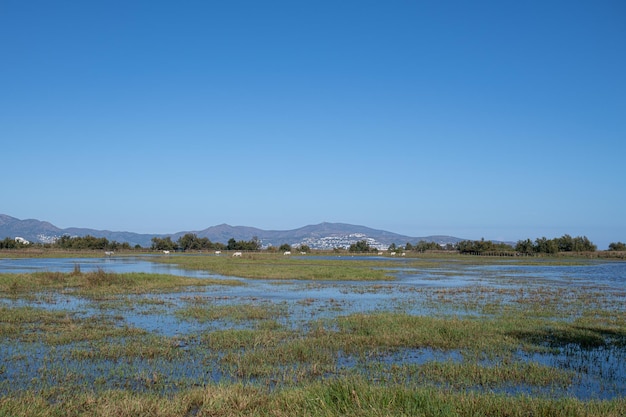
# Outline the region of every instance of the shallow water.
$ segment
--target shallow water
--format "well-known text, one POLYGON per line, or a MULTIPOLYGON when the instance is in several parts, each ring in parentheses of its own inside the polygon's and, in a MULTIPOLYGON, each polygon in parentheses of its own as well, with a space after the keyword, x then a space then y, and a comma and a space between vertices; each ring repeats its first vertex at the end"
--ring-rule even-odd
MULTIPOLYGON (((120 319, 121 323, 167 337, 181 337, 227 328, 249 328, 255 323, 226 320, 200 321, 177 318, 176 311, 190 305, 268 304, 282 306, 284 311, 277 319, 280 324, 298 329, 313 321, 360 312, 395 311, 413 314, 457 315, 476 314, 474 303, 515 302, 519 290, 529 293, 558 289, 581 289, 592 294, 601 294, 600 302, 626 314, 626 262, 587 262, 582 265, 527 265, 511 262, 471 265, 441 261, 438 267, 418 268, 408 265, 409 260, 397 257, 398 266, 389 270, 397 277, 395 281, 365 282, 281 281, 241 279, 243 286, 211 285, 205 289, 176 293, 122 296, 120 300, 89 300, 68 294, 47 294, 27 299, 0 298, 0 304, 15 306, 29 305, 54 310, 68 310, 86 316, 108 315, 120 319), (479 288, 503 290, 497 301, 487 290, 485 300, 476 300, 479 288)), ((527 355, 520 353, 518 359, 535 361, 550 366, 577 371, 581 377, 561 393, 583 399, 620 397, 626 395, 626 347, 583 349, 576 346, 567 346, 551 353, 527 355)), ((150 261, 150 257, 113 257, 109 258, 0 259, 0 273, 28 273, 38 271, 72 272, 77 264, 84 273, 101 269, 111 273, 138 272, 177 275, 198 278, 232 278, 150 261)), ((63 348, 50 349, 38 343, 26 347, 5 341, 0 343, 0 382, 9 382, 25 386, 46 368, 46 363, 68 356, 63 348)), ((216 381, 223 377, 219 372, 214 358, 187 358, 186 360, 203 361, 203 370, 176 362, 162 365, 175 379, 190 378, 202 381, 216 381)), ((385 363, 422 363, 429 360, 458 360, 455 354, 426 351, 400 352, 381 359, 385 363)), ((64 360, 73 375, 92 375, 86 377, 92 384, 98 377, 93 375, 108 367, 105 362, 87 365, 81 362, 64 360)), ((144 369, 149 374, 150 364, 138 363, 132 369, 144 369)), ((351 257, 328 257, 334 260, 355 259, 351 257)), ((342 358, 343 365, 350 362, 351 358, 342 358)))
POLYGON ((11 258, 0 259, 0 273, 28 273, 40 271, 61 272, 72 272, 78 264, 82 272, 91 272, 101 269, 108 272, 123 273, 135 272, 161 274, 168 274, 180 276, 195 277, 211 277, 212 275, 206 272, 182 269, 170 264, 151 262, 150 259, 154 256, 126 257, 114 257, 90 258, 29 258, 9 259, 11 258))

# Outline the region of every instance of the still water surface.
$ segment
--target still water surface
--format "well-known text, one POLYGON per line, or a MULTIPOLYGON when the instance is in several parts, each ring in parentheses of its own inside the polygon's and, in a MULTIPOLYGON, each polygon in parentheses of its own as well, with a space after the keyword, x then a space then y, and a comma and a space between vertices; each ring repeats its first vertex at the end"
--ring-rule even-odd
MULTIPOLYGON (((214 285, 202 291, 136 296, 165 298, 175 306, 184 304, 189 297, 209 297, 217 302, 230 303, 248 300, 263 300, 274 303, 288 303, 293 311, 290 317, 308 319, 312 316, 329 317, 357 312, 369 312, 394 309, 413 314, 426 314, 441 313, 442 306, 423 302, 425 295, 437 291, 470 288, 495 288, 513 291, 518 289, 531 290, 546 287, 553 288, 577 288, 592 291, 601 291, 613 306, 626 312, 626 262, 590 262, 580 265, 524 265, 509 261, 498 264, 460 265, 453 262, 443 263, 437 268, 407 268, 408 259, 397 259, 398 266, 388 271, 397 278, 392 281, 370 282, 337 282, 289 280, 264 280, 227 277, 203 271, 183 269, 171 264, 151 262, 151 256, 136 257, 0 259, 0 273, 26 273, 38 271, 71 272, 78 264, 82 272, 101 270, 119 273, 133 272, 167 274, 189 277, 232 280, 239 279, 244 286, 214 285)), ((126 319, 130 324, 169 336, 197 330, 195 326, 171 318, 165 323, 163 317, 152 317, 144 312, 133 315, 133 310, 126 313, 126 319)), ((65 308, 69 304, 84 305, 86 301, 69 295, 57 295, 50 304, 38 299, 39 306, 47 303, 49 308, 65 308)), ((448 306, 447 313, 464 315, 464 310, 448 306)), ((355 259, 351 257, 328 257, 334 260, 355 259)))
MULTIPOLYGON (((476 296, 470 289, 483 288, 513 292, 518 290, 531 291, 543 288, 575 288, 603 295, 610 308, 626 313, 626 262, 589 262, 579 265, 527 265, 510 261, 471 265, 442 261, 437 267, 417 268, 408 264, 408 260, 398 259, 396 267, 389 269, 397 280, 377 282, 321 282, 290 280, 253 280, 241 278, 242 286, 213 285, 201 290, 167 294, 128 295, 124 307, 110 307, 110 314, 123 317, 125 324, 168 337, 178 337, 222 328, 245 327, 250 324, 220 321, 202 322, 177 318, 175 311, 199 300, 216 305, 239 304, 258 304, 279 305, 287 311, 279 320, 282 324, 296 328, 316 319, 330 318, 357 312, 396 311, 412 314, 460 315, 477 313, 475 309, 466 310, 464 303, 448 304, 441 297, 452 292, 476 296)), ((585 350, 567 347, 559 353, 532 355, 529 360, 564 369, 586 369, 582 377, 563 393, 583 399, 623 397, 626 393, 626 348, 585 350)), ((118 273, 135 272, 167 274, 199 278, 234 279, 201 271, 183 269, 174 265, 151 262, 151 256, 142 257, 0 259, 0 273, 27 273, 39 271, 71 272, 78 264, 82 272, 101 270, 118 273)), ((0 305, 31 305, 42 308, 76 311, 85 316, 103 314, 104 306, 69 294, 47 294, 43 298, 28 299, 0 299, 0 305)), ((413 355, 416 363, 426 360, 458 360, 458 352, 404 352, 405 357, 413 355)), ((1 376, 27 380, 34 375, 8 367, 1 376)), ((0 343, 0 359, 16 348, 0 343)))
POLYGON ((201 271, 184 270, 173 265, 150 262, 150 256, 142 256, 140 257, 117 257, 95 258, 31 258, 9 259, 0 259, 0 273, 27 273, 40 271, 61 272, 72 272, 77 265, 80 266, 81 271, 86 272, 94 271, 101 269, 108 272, 123 273, 134 272, 168 274, 192 277, 207 277, 211 275, 201 271))

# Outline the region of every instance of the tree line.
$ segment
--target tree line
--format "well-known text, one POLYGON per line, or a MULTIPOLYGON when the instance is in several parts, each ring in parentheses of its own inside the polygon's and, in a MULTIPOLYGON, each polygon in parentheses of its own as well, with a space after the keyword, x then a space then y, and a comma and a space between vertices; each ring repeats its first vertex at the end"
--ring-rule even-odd
POLYGON ((89 235, 78 237, 79 236, 71 237, 68 235, 63 235, 50 245, 51 247, 55 248, 71 250, 104 250, 108 251, 125 250, 131 249, 130 245, 127 241, 122 243, 115 241, 110 241, 106 238, 103 237, 99 238, 89 235))
POLYGON ((515 247, 515 251, 526 254, 553 254, 561 252, 593 252, 597 250, 597 246, 590 241, 586 236, 573 237, 567 234, 566 234, 558 238, 548 239, 545 237, 538 238, 533 242, 529 239, 518 241, 515 247))
MULTIPOLYGON (((566 234, 558 238, 548 239, 544 237, 538 238, 533 241, 529 239, 518 241, 515 246, 504 243, 497 243, 487 240, 466 240, 454 244, 441 245, 435 242, 420 241, 415 244, 407 242, 405 246, 397 246, 394 242, 388 247, 388 251, 411 251, 422 252, 436 250, 457 251, 461 253, 515 252, 525 254, 555 254, 561 252, 594 252, 598 248, 585 236, 573 237, 566 234)), ((231 239, 225 244, 218 242, 212 242, 207 238, 201 238, 191 232, 174 241, 169 236, 164 238, 154 237, 150 249, 155 250, 181 251, 224 250, 249 251, 257 251, 261 249, 261 243, 257 236, 248 241, 231 239)), ((54 243, 42 245, 47 247, 70 250, 102 250, 111 251, 132 249, 127 241, 122 243, 88 235, 80 237, 65 235, 58 238, 54 243)), ((21 249, 34 245, 23 243, 15 239, 8 237, 0 241, 0 249, 21 249)), ((348 249, 351 252, 371 252, 379 250, 369 245, 368 240, 362 240, 350 245, 348 249)), ((622 242, 611 242, 608 247, 608 251, 626 251, 626 244, 622 242)), ((291 245, 283 244, 279 248, 269 247, 267 251, 291 251, 291 245)), ((302 245, 296 249, 308 253, 311 249, 306 245, 302 245)), ((142 249, 137 244, 134 249, 142 249)))
POLYGON ((500 242, 496 243, 489 240, 485 240, 483 238, 480 240, 467 240, 459 242, 455 245, 457 250, 461 253, 474 253, 497 252, 511 252, 515 250, 511 245, 504 243, 500 242))
MULTIPOLYGON (((561 252, 593 252, 597 251, 597 246, 590 241, 586 236, 581 236, 573 237, 566 234, 558 238, 548 239, 545 237, 538 238, 533 241, 529 239, 518 241, 515 246, 506 243, 489 241, 484 239, 478 240, 467 240, 461 241, 453 245, 449 244, 443 246, 435 242, 431 242, 421 241, 416 244, 407 243, 405 246, 397 246, 393 242, 388 248, 389 251, 398 251, 396 250, 422 252, 430 250, 436 250, 457 251, 463 254, 475 253, 477 254, 506 252, 526 254, 555 254, 561 252)), ((349 252, 370 252, 378 250, 370 245, 366 240, 361 240, 349 246, 349 252)), ((619 242, 614 242, 609 245, 608 251, 626 251, 626 244, 619 242)))
POLYGON ((530 255, 533 254, 555 254, 561 252, 595 252, 598 248, 585 236, 579 236, 575 237, 565 234, 563 236, 551 239, 544 237, 538 238, 533 241, 529 239, 518 241, 515 246, 504 243, 496 243, 482 239, 479 241, 462 241, 457 244, 457 250, 461 253, 509 252, 513 252, 530 255))
POLYGON ((614 242, 609 244, 609 251, 626 251, 626 243, 620 242, 614 242))
POLYGON ((116 241, 110 241, 104 237, 99 238, 89 235, 78 237, 71 237, 68 235, 64 235, 57 239, 56 239, 54 243, 36 244, 31 243, 27 244, 18 241, 12 238, 8 237, 1 241, 0 242, 0 249, 20 249, 35 246, 72 250, 105 250, 110 251, 131 249, 130 244, 126 242, 121 243, 116 241))
POLYGON ((4 240, 0 241, 0 249, 19 249, 28 247, 29 245, 19 241, 13 238, 7 237, 4 240))
POLYGON ((180 237, 177 241, 173 241, 170 236, 163 238, 155 237, 151 239, 152 244, 151 247, 152 250, 185 251, 194 250, 198 251, 205 250, 223 250, 256 251, 261 249, 261 243, 257 236, 248 241, 242 240, 236 240, 232 238, 228 240, 227 244, 216 242, 212 242, 207 238, 201 238, 191 232, 180 237))
MULTIPOLYGON (((457 250, 456 246, 449 243, 444 245, 442 245, 436 242, 422 240, 414 244, 408 242, 403 246, 399 246, 394 243, 390 244, 387 249, 389 251, 412 251, 421 252, 437 250, 449 250, 447 251, 457 250)), ((348 249, 349 252, 372 252, 380 250, 370 245, 367 240, 361 240, 350 245, 348 249)))

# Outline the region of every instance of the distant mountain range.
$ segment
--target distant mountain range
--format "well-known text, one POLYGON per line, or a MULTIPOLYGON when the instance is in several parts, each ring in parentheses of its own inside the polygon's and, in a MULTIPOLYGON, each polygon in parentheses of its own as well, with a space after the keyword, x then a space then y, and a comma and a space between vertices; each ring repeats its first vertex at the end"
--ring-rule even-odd
POLYGON ((261 241, 262 246, 279 246, 286 243, 295 246, 305 244, 314 249, 332 249, 338 247, 346 248, 357 241, 366 240, 373 247, 380 249, 386 249, 390 244, 403 245, 409 242, 414 244, 420 241, 435 242, 443 245, 456 243, 465 239, 449 236, 437 235, 433 236, 413 237, 351 224, 337 223, 322 223, 315 225, 310 225, 291 230, 265 230, 251 227, 222 224, 197 231, 184 231, 172 234, 144 234, 73 227, 61 229, 48 222, 32 219, 21 220, 4 214, 0 214, 0 239, 21 237, 31 242, 50 243, 63 235, 104 237, 110 241, 127 242, 132 246, 139 245, 143 247, 150 247, 152 238, 157 237, 161 238, 170 237, 174 242, 187 233, 192 233, 201 238, 206 238, 213 242, 226 243, 232 238, 236 240, 250 240, 256 237, 261 241))

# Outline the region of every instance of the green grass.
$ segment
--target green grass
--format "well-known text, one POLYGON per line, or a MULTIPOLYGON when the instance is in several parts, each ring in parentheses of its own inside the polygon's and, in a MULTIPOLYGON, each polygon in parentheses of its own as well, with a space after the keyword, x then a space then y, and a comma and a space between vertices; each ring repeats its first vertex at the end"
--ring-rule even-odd
POLYGON ((90 339, 88 344, 77 344, 70 350, 72 359, 79 360, 100 360, 102 359, 116 361, 138 358, 142 359, 171 361, 177 359, 183 359, 185 352, 180 350, 175 340, 166 337, 150 334, 140 331, 136 331, 136 334, 119 335, 114 339, 110 337, 97 340, 90 339))
MULTIPOLYGON (((357 366, 368 373, 376 373, 378 377, 388 377, 388 369, 371 367, 372 360, 407 351, 424 351, 459 352, 464 359, 461 363, 448 364, 445 372, 433 366, 421 366, 417 368, 423 375, 434 375, 429 380, 441 382, 442 374, 450 384, 458 385, 458 374, 465 374, 466 386, 481 386, 488 380, 494 383, 515 383, 522 376, 530 378, 521 382, 532 385, 559 384, 572 379, 571 373, 530 363, 525 365, 513 359, 521 350, 531 354, 546 352, 557 346, 578 345, 586 349, 593 345, 585 338, 581 337, 579 324, 532 320, 527 316, 519 318, 480 319, 438 318, 392 313, 354 314, 333 319, 310 323, 308 331, 289 330, 277 325, 253 329, 229 329, 213 331, 202 336, 201 343, 213 351, 223 352, 222 364, 237 377, 255 378, 265 377, 283 381, 289 376, 302 380, 313 380, 323 374, 336 373, 339 358, 352 355, 357 361, 357 366), (559 336, 552 339, 544 334, 559 336), (486 359, 489 364, 478 364, 486 359), (285 369, 294 371, 286 374, 285 369)), ((594 342, 608 348, 625 341, 624 328, 609 330, 599 326, 592 334, 594 342)), ((397 378, 407 378, 406 368, 394 367, 397 378)))
POLYGON ((118 325, 115 320, 104 316, 80 317, 73 311, 50 311, 42 308, 28 307, 12 307, 0 306, 0 337, 14 340, 24 343, 42 342, 55 346, 85 341, 97 341, 115 337, 133 337, 146 333, 141 330, 118 325))
MULTIPOLYGON (((602 401, 584 401, 562 396, 563 390, 585 374, 586 370, 544 365, 525 358, 570 350, 574 353, 617 351, 626 360, 626 317, 619 293, 607 294, 602 287, 553 287, 537 284, 521 289, 472 286, 461 288, 413 288, 405 307, 392 302, 389 311, 347 314, 321 319, 314 315, 291 322, 290 305, 236 297, 226 300, 209 295, 169 298, 166 294, 214 285, 241 285, 240 281, 198 279, 150 274, 83 273, 79 270, 69 273, 0 274, 0 297, 8 301, 0 306, 0 349, 7 353, 0 358, 0 416, 128 416, 133 415, 222 416, 250 415, 267 416, 386 416, 621 416, 626 414, 625 397, 602 401), (163 336, 126 325, 120 311, 147 308, 199 325, 199 330, 184 336, 163 336), (20 305, 23 299, 36 304, 33 294, 80 296, 90 314, 57 306, 58 310, 20 305), (10 373, 16 363, 35 376, 16 387, 10 373), (414 303, 423 303, 435 312, 427 315, 407 313, 414 303), (413 362, 404 359, 437 353, 437 358, 413 362)), ((275 268, 274 277, 305 276, 328 269, 325 279, 339 279, 346 274, 357 280, 371 270, 378 275, 387 264, 361 260, 334 262, 276 258, 219 259, 220 268, 247 268, 260 277, 275 268)), ((386 284, 344 286, 356 295, 387 291, 386 284)), ((215 256, 188 256, 191 266, 211 270, 215 256)), ((415 259, 408 262, 416 267, 437 268, 447 265, 436 260, 415 259)), ((296 307, 323 307, 314 299, 304 299, 296 307)))
POLYGON ((97 296, 127 294, 138 294, 172 292, 187 290, 191 287, 204 287, 214 285, 244 285, 241 281, 184 277, 171 275, 142 273, 112 273, 101 270, 83 273, 78 270, 72 273, 52 272, 37 272, 30 274, 0 274, 0 293, 12 297, 18 297, 44 291, 71 293, 80 296, 97 296))
POLYGON ((263 305, 249 304, 210 305, 193 305, 177 310, 175 314, 179 319, 191 320, 190 319, 202 322, 220 320, 226 320, 238 322, 260 320, 266 320, 273 319, 285 314, 283 306, 268 303, 263 305))
POLYGON ((283 279, 333 281, 359 281, 390 280, 394 278, 383 268, 394 266, 389 262, 380 262, 360 260, 349 261, 344 260, 340 262, 307 258, 299 259, 269 254, 263 254, 251 253, 239 258, 224 256, 178 256, 162 257, 154 260, 159 262, 176 264, 182 268, 203 270, 222 275, 258 279, 283 279))
POLYGON ((420 366, 410 365, 403 365, 394 371, 394 378, 417 378, 426 382, 452 387, 456 389, 470 389, 478 387, 485 388, 495 388, 505 386, 509 384, 513 386, 524 385, 528 386, 545 387, 558 386, 564 388, 573 382, 576 374, 572 371, 563 371, 547 366, 531 362, 513 362, 503 361, 490 366, 472 362, 460 363, 449 361, 432 361, 420 366))
POLYGON ((563 266, 588 265, 590 261, 584 257, 544 257, 540 258, 530 257, 493 257, 467 256, 455 254, 412 254, 400 263, 396 260, 382 260, 363 259, 363 255, 354 256, 353 260, 343 259, 339 261, 309 257, 286 257, 280 254, 251 252, 235 259, 227 254, 221 256, 207 255, 177 255, 154 258, 155 262, 175 264, 182 268, 208 271, 216 274, 255 279, 278 279, 324 281, 376 281, 393 280, 392 270, 398 267, 428 270, 444 268, 448 272, 439 272, 444 275, 456 274, 458 270, 474 265, 489 265, 495 262, 499 265, 544 265, 563 266))
POLYGON ((46 392, 40 393, 27 392, 16 396, 0 397, 0 416, 58 416, 129 417, 148 415, 157 417, 182 416, 202 416, 225 417, 249 415, 254 416, 301 416, 320 417, 343 416, 376 417, 384 416, 465 417, 483 416, 506 417, 528 416, 545 417, 553 416, 622 417, 626 411, 626 402, 623 398, 610 401, 581 401, 569 398, 560 399, 538 398, 487 393, 441 391, 430 387, 408 387, 391 384, 374 384, 357 376, 323 381, 306 386, 274 390, 256 386, 236 384, 228 385, 211 385, 168 396, 148 393, 137 393, 115 390, 99 394, 88 391, 77 393, 57 402, 48 402, 46 392))

